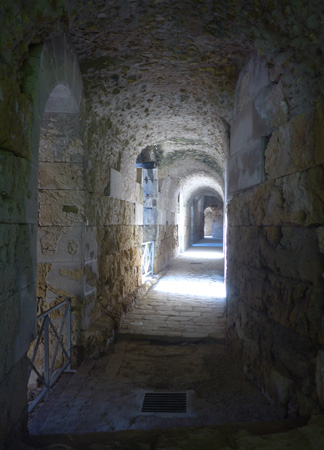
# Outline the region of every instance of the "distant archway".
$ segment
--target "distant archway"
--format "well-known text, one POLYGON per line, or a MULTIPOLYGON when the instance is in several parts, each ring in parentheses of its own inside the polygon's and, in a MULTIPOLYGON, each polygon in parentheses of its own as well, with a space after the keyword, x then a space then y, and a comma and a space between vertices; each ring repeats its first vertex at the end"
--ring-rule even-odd
POLYGON ((224 215, 224 209, 223 202, 217 197, 206 196, 204 206, 204 237, 211 237, 215 239, 223 240, 224 215))

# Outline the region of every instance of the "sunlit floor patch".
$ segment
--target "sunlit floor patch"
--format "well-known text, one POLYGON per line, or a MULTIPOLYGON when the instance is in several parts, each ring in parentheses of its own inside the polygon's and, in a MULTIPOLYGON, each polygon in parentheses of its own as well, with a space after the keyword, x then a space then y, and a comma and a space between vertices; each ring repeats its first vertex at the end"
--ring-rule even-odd
POLYGON ((205 247, 201 248, 197 247, 191 249, 173 260, 160 279, 141 301, 137 303, 133 310, 126 315, 119 330, 119 334, 124 334, 173 338, 190 339, 210 338, 215 339, 224 339, 225 333, 225 316, 226 296, 224 280, 223 259, 214 255, 222 256, 221 249, 205 247), (206 259, 201 258, 200 252, 204 256, 210 256, 206 259), (135 325, 141 321, 141 326, 135 325))
POLYGON ((168 293, 172 293, 180 295, 205 297, 216 298, 222 298, 226 297, 226 291, 224 282, 218 281, 214 281, 199 279, 199 280, 184 278, 178 276, 176 279, 171 279, 168 277, 162 278, 154 289, 155 291, 168 293))
POLYGON ((222 250, 216 250, 212 249, 212 250, 207 249, 201 250, 201 251, 196 248, 194 249, 192 248, 181 255, 183 258, 192 259, 201 259, 205 260, 216 259, 220 259, 224 258, 224 254, 222 250))

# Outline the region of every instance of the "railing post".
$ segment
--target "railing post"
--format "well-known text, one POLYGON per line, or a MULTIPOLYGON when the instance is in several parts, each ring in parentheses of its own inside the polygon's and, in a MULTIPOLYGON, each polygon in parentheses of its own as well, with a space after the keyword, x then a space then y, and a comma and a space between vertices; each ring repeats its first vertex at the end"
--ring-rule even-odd
POLYGON ((40 328, 28 371, 27 378, 27 384, 32 371, 34 371, 44 386, 42 390, 31 403, 28 408, 29 412, 33 409, 44 396, 48 398, 50 394, 50 389, 62 373, 66 370, 72 371, 71 368, 71 298, 66 297, 65 300, 51 308, 37 317, 37 320, 42 320, 42 324, 40 328), (44 340, 44 359, 43 374, 40 373, 34 364, 37 352, 42 341, 42 337, 44 340), (65 308, 59 329, 57 330, 50 318, 50 314, 55 311, 64 307, 65 308), (60 346, 67 360, 61 367, 61 368, 55 371, 55 367, 56 357, 60 346), (50 350, 49 339, 50 327, 56 343, 51 362, 50 365, 50 350), (65 325, 67 326, 66 335, 67 341, 66 346, 64 345, 63 330, 65 325))

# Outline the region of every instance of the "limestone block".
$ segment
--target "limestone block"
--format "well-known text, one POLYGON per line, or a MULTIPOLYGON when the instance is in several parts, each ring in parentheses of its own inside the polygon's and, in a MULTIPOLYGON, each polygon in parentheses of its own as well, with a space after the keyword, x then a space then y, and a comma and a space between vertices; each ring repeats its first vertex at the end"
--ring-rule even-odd
POLYGON ((18 363, 19 360, 22 359, 27 352, 30 342, 35 338, 36 328, 36 298, 35 294, 36 290, 36 283, 34 283, 17 293, 18 301, 18 331, 16 335, 16 339, 14 349, 14 364, 18 363))
POLYGON ((264 185, 263 188, 257 189, 257 194, 252 205, 258 202, 258 206, 252 211, 251 216, 251 222, 253 223, 254 217, 257 223, 261 223, 265 225, 281 225, 282 221, 282 217, 284 212, 285 201, 281 186, 278 186, 270 181, 264 185), (260 213, 258 217, 254 213, 258 210, 260 213))
POLYGON ((83 163, 78 163, 65 162, 63 163, 59 162, 54 163, 48 162, 39 162, 39 189, 67 189, 76 190, 84 188, 84 180, 83 163))
POLYGON ((236 153, 231 155, 228 161, 228 192, 231 193, 256 185, 262 182, 264 177, 263 170, 263 147, 261 138, 256 138, 258 139, 251 140, 245 148, 236 153))
POLYGON ((141 203, 136 203, 135 206, 135 225, 142 225, 143 223, 143 207, 141 203))
POLYGON ((92 158, 87 161, 87 166, 86 170, 87 174, 86 181, 88 190, 93 193, 103 192, 105 196, 110 197, 110 166, 106 160, 96 159, 92 158))
POLYGON ((44 115, 41 125, 41 129, 39 145, 39 162, 67 162, 82 163, 84 159, 84 149, 82 141, 80 138, 81 134, 79 114, 52 113, 46 112, 44 115))
POLYGON ((52 263, 51 271, 48 274, 46 280, 48 286, 48 290, 56 295, 77 296, 82 297, 84 293, 84 270, 82 262, 76 263, 63 262, 61 263, 52 263))
POLYGON ((17 271, 18 269, 15 263, 16 259, 17 244, 18 236, 18 225, 5 225, 1 224, 0 227, 0 286, 1 284, 0 300, 4 301, 11 297, 17 289, 16 281, 17 271))
POLYGON ((16 335, 18 331, 19 319, 19 305, 18 294, 1 301, 0 304, 0 337, 2 348, 2 355, 0 367, 0 380, 3 380, 4 376, 10 371, 10 369, 14 364, 14 355, 13 350, 15 345, 16 335))
POLYGON ((276 178, 285 175, 306 170, 314 165, 315 161, 315 148, 314 125, 315 120, 313 114, 304 114, 291 118, 291 121, 281 126, 273 132, 265 152, 265 169, 269 178, 276 178))
POLYGON ((303 204, 304 208, 303 209, 306 215, 305 223, 308 225, 311 225, 319 223, 323 223, 324 213, 324 193, 322 188, 324 181, 324 170, 323 166, 311 169, 302 173, 300 179, 300 184, 302 188, 304 193, 303 204))
POLYGON ((309 281, 316 285, 322 282, 322 274, 324 270, 324 257, 319 251, 316 230, 299 227, 282 227, 282 234, 283 236, 276 251, 276 264, 279 269, 281 274, 288 277, 300 280, 309 281), (288 260, 290 264, 286 264, 288 260))
POLYGON ((38 166, 32 163, 30 166, 30 170, 29 175, 27 187, 27 193, 25 197, 24 205, 25 213, 25 223, 37 224, 38 206, 38 191, 37 187, 38 173, 38 166))
POLYGON ((305 300, 306 293, 309 287, 309 284, 301 282, 293 281, 278 274, 272 273, 267 278, 264 288, 265 291, 264 300, 267 307, 267 313, 270 319, 271 319, 285 327, 296 331, 296 325, 293 319, 293 312, 297 305, 303 305, 302 309, 305 313, 306 298, 305 300))
POLYGON ((265 151, 265 170, 266 174, 269 179, 273 179, 282 176, 294 170, 289 170, 291 161, 290 156, 290 150, 291 142, 290 129, 288 124, 285 124, 274 130, 271 136, 265 151))
POLYGON ((27 371, 27 358, 25 357, 14 366, 12 366, 10 372, 5 377, 0 384, 0 440, 2 443, 12 429, 15 425, 15 432, 21 436, 26 431, 27 425, 27 385, 26 381, 27 371))
POLYGON ((95 259, 94 261, 88 262, 86 263, 84 268, 85 280, 85 293, 87 296, 91 290, 92 293, 97 286, 99 282, 98 277, 98 269, 97 262, 95 259))
POLYGON ((52 265, 49 263, 38 263, 37 266, 37 281, 36 296, 39 300, 39 298, 46 299, 47 295, 47 288, 46 279, 48 274, 52 268, 52 265))
POLYGON ((1 101, 0 124, 0 142, 1 148, 14 153, 18 156, 31 159, 31 146, 30 146, 32 119, 32 105, 26 94, 21 94, 19 85, 1 70, 0 71, 0 93, 1 101))
POLYGON ((269 75, 265 60, 256 53, 251 54, 240 73, 236 87, 235 98, 236 96, 236 102, 234 112, 236 114, 242 110, 252 99, 256 98, 259 93, 269 84, 269 75))
POLYGON ((319 350, 317 355, 316 362, 316 389, 319 401, 321 406, 324 407, 324 352, 323 350, 319 350))
POLYGON ((269 387, 269 391, 270 397, 283 406, 287 406, 293 389, 293 383, 292 379, 285 376, 275 370, 271 370, 270 374, 269 387))
POLYGON ((141 204, 143 200, 143 191, 141 182, 136 182, 135 189, 135 201, 137 204, 141 204))
POLYGON ((312 113, 306 113, 291 118, 289 123, 291 140, 290 143, 290 156, 292 165, 299 171, 307 169, 313 166, 315 162, 315 157, 314 153, 315 147, 315 135, 314 131, 315 127, 315 115, 312 113))
MULTIPOLYGON (((229 221, 228 219, 229 226, 246 226, 250 224, 250 217, 251 211, 249 205, 251 201, 252 193, 247 190, 244 194, 244 196, 242 192, 238 192, 232 197, 227 206, 228 210, 228 215, 229 221)), ((262 186, 258 186, 256 192, 261 188, 262 190, 262 186)), ((262 215, 263 218, 263 212, 262 215)))
POLYGON ((97 231, 97 227, 86 226, 84 230, 84 243, 85 241, 84 255, 85 261, 96 260, 98 253, 97 231))
POLYGON ((323 222, 324 212, 324 202, 323 193, 321 187, 323 185, 324 177, 322 168, 318 167, 298 173, 291 174, 276 180, 270 180, 255 188, 253 192, 237 193, 231 200, 228 205, 229 213, 229 223, 235 225, 241 225, 254 224, 270 226, 283 224, 302 225, 306 226, 323 222))
POLYGON ((110 226, 104 226, 98 227, 98 241, 102 244, 100 245, 99 254, 102 255, 108 255, 117 252, 118 248, 118 244, 116 241, 116 226, 108 225, 110 226))
POLYGON ((137 247, 141 246, 141 245, 143 241, 143 229, 142 225, 140 226, 135 226, 134 231, 134 246, 137 247))
POLYGON ((11 225, 0 225, 0 268, 1 294, 0 299, 5 299, 10 296, 15 292, 25 288, 34 283, 36 274, 36 240, 35 242, 36 232, 35 227, 31 225, 11 225))
POLYGON ((102 195, 96 195, 95 198, 90 197, 90 202, 88 215, 91 219, 91 217, 96 217, 97 219, 96 223, 99 225, 114 225, 121 224, 126 225, 135 223, 135 203, 123 201, 102 195))
POLYGON ((112 168, 110 168, 110 175, 109 179, 110 183, 110 196, 117 199, 124 199, 123 195, 122 180, 122 174, 112 168))
POLYGON ((45 227, 39 226, 37 232, 37 253, 38 261, 41 262, 51 260, 53 256, 57 254, 57 246, 58 240, 62 235, 63 233, 67 233, 71 227, 55 226, 47 226, 45 227))
POLYGON ((70 262, 75 261, 77 262, 82 260, 84 256, 83 240, 84 238, 84 225, 74 224, 72 226, 62 227, 63 226, 47 227, 38 227, 38 262, 70 262))
POLYGON ((275 227, 265 227, 264 232, 265 230, 266 237, 271 246, 276 247, 279 243, 281 239, 282 235, 281 231, 281 227, 277 227, 279 226, 275 227))
POLYGON ((251 245, 251 242, 255 242, 262 238, 261 231, 258 227, 242 227, 239 229, 235 227, 228 227, 227 244, 227 257, 229 261, 234 261, 239 262, 251 267, 263 267, 262 262, 262 256, 263 256, 260 252, 261 248, 256 245, 251 245))
POLYGON ((25 201, 27 196, 31 194, 27 190, 28 182, 32 165, 26 160, 6 151, 0 150, 0 213, 1 221, 8 223, 25 222, 25 201))
POLYGON ((83 191, 78 190, 78 191, 73 190, 69 191, 63 190, 43 190, 39 192, 39 225, 42 226, 59 225, 66 226, 71 225, 74 223, 82 223, 84 220, 84 209, 86 193, 83 191))

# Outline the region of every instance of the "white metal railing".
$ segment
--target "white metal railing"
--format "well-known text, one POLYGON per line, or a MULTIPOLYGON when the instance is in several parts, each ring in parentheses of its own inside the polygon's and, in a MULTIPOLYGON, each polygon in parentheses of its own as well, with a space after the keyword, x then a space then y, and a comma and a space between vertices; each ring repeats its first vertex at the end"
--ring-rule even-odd
POLYGON ((144 278, 152 274, 153 274, 154 256, 154 241, 150 241, 152 242, 146 242, 142 244, 142 277, 144 278))
POLYGON ((32 411, 34 408, 45 395, 48 397, 51 389, 62 373, 67 370, 71 370, 70 366, 71 362, 71 298, 66 297, 63 301, 56 305, 37 317, 37 321, 41 322, 32 356, 29 360, 29 367, 27 375, 27 385, 33 370, 36 374, 39 382, 43 385, 42 389, 29 405, 28 412, 32 411), (43 370, 35 367, 35 360, 42 345, 44 358, 43 370), (62 314, 59 325, 55 327, 50 316, 51 312, 62 309, 62 314), (59 369, 55 370, 55 364, 59 348, 61 348, 63 355, 63 364, 59 369), (54 341, 54 345, 50 344, 50 334, 54 341), (62 332, 66 323, 66 333, 62 332), (66 336, 66 345, 64 345, 64 336, 66 336), (44 373, 41 375, 40 371, 44 373))

